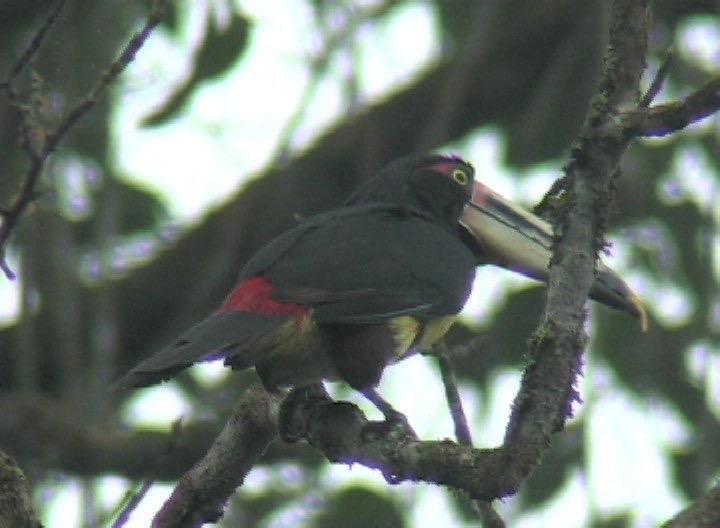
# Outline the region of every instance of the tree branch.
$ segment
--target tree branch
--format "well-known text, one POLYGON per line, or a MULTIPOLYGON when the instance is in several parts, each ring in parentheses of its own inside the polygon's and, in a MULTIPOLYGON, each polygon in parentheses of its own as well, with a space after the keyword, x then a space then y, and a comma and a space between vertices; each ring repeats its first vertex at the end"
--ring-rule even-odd
MULTIPOLYGON (((495 449, 476 449, 446 441, 423 442, 409 436, 384 435, 351 404, 332 402, 321 390, 298 392, 283 405, 281 424, 287 437, 305 438, 332 462, 357 463, 381 470, 388 481, 419 480, 450 486, 485 500, 512 494, 537 465, 556 434, 563 428, 577 397, 575 386, 587 337, 583 328, 585 317, 583 309, 592 279, 595 259, 603 244, 608 189, 619 160, 631 139, 645 129, 634 128, 621 118, 637 110, 639 78, 644 67, 647 2, 642 0, 616 0, 613 5, 613 22, 602 82, 566 168, 569 199, 561 212, 544 321, 531 343, 522 385, 514 403, 504 445, 495 449)), ((183 478, 156 520, 156 526, 217 519, 224 501, 242 480, 275 435, 278 399, 259 391, 249 391, 205 458, 183 478), (237 471, 228 471, 230 463, 237 471)), ((148 453, 151 458, 158 452, 134 448, 133 453, 148 453)), ((54 430, 62 430, 64 422, 58 415, 54 430)), ((75 445, 75 457, 86 455, 82 447, 75 445)), ((167 441, 163 434, 157 450, 167 441)), ((99 448, 98 452, 107 455, 109 449, 99 448)), ((343 143, 340 135, 331 141, 343 143)))
MULTIPOLYGON (((462 403, 457 383, 457 378, 451 358, 453 354, 442 339, 433 349, 434 356, 436 356, 444 388, 447 402, 454 426, 456 439, 459 444, 472 447, 473 443, 470 428, 462 403)), ((491 501, 471 500, 471 508, 479 515, 483 528, 505 528, 505 522, 493 508, 491 501)))
POLYGON ((704 494, 666 523, 662 525, 662 528, 712 528, 717 527, 720 523, 720 483, 717 483, 704 494))
MULTIPOLYGON (((37 195, 37 184, 48 159, 68 132, 102 97, 110 84, 117 78, 134 59, 136 54, 162 19, 169 0, 155 0, 154 6, 143 27, 133 36, 120 54, 103 74, 88 96, 69 111, 66 116, 52 133, 39 135, 43 138, 39 151, 31 150, 31 164, 22 181, 20 190, 9 209, 3 210, 0 228, 0 267, 8 279, 13 280, 15 276, 6 261, 6 246, 21 217, 37 195)), ((9 91, 12 99, 12 81, 29 61, 38 48, 42 39, 56 18, 63 4, 61 2, 58 7, 43 25, 20 60, 13 69, 5 87, 9 91)))
POLYGON ((490 449, 477 449, 447 440, 437 441, 421 441, 409 434, 399 433, 393 428, 383 427, 384 423, 368 421, 359 408, 349 402, 334 402, 321 386, 293 390, 282 405, 279 427, 281 436, 287 439, 306 440, 332 462, 352 465, 358 463, 366 467, 379 470, 390 484, 411 481, 438 484, 468 493, 471 497, 487 501, 514 493, 520 483, 506 472, 510 455, 504 448, 490 449))
POLYGON ((39 49, 42 42, 56 21, 65 4, 65 0, 59 0, 54 10, 50 13, 41 27, 39 28, 21 56, 16 62, 11 70, 7 80, 0 84, 0 87, 7 90, 10 89, 13 81, 27 66, 31 61, 39 49))
POLYGON ((42 528, 42 525, 38 519, 32 503, 30 486, 24 474, 12 458, 0 450, 0 526, 5 527, 30 528, 42 528))
POLYGON ((182 429, 182 423, 179 418, 172 425, 171 433, 167 441, 166 449, 161 458, 156 463, 155 467, 145 478, 139 488, 134 493, 128 494, 127 501, 123 501, 124 505, 120 510, 115 519, 111 528, 120 528, 126 524, 130 516, 140 503, 152 486, 156 480, 159 469, 163 466, 165 462, 174 452, 178 442, 182 429))
POLYGON ((669 72, 670 66, 673 63, 674 53, 672 49, 668 49, 666 52, 662 63, 646 92, 642 97, 639 104, 641 108, 648 108, 660 91, 669 72))
POLYGON ((631 138, 625 135, 615 116, 624 108, 637 106, 639 83, 644 68, 648 29, 647 0, 614 0, 608 47, 604 60, 604 69, 598 91, 592 100, 589 111, 565 170, 565 178, 572 183, 557 225, 554 253, 550 268, 549 286, 544 319, 531 341, 520 389, 514 401, 510 420, 506 430, 505 445, 518 456, 510 459, 517 474, 528 476, 539 463, 555 435, 563 429, 566 421, 572 414, 572 405, 580 398, 575 388, 587 339, 584 327, 586 315, 584 307, 593 278, 598 252, 603 248, 610 180, 631 138))
MULTIPOLYGON (((188 461, 199 460, 222 430, 221 422, 183 423, 181 440, 172 447, 172 456, 163 456, 174 433, 165 430, 151 429, 119 432, 113 428, 88 423, 86 418, 74 408, 56 400, 37 395, 15 394, 4 394, 0 401, 0 444, 17 459, 40 461, 56 470, 80 476, 95 476, 105 474, 115 474, 138 480, 146 479, 151 471, 158 481, 176 481, 187 471, 188 461)), ((268 464, 302 459, 304 464, 312 465, 320 461, 309 448, 293 449, 283 444, 274 444, 264 458, 268 464)))
POLYGON ((250 388, 244 393, 235 412, 204 457, 189 471, 184 475, 152 522, 152 528, 179 527, 195 527, 207 522, 216 522, 223 514, 224 505, 229 497, 244 481, 245 477, 265 451, 267 447, 277 436, 277 417, 282 396, 268 393, 257 385, 250 388))
POLYGON ((653 106, 647 109, 642 109, 633 110, 623 113, 622 117, 625 124, 627 134, 648 137, 662 137, 679 131, 694 123, 714 114, 720 109, 720 74, 707 82, 696 91, 680 101, 666 103, 653 106))

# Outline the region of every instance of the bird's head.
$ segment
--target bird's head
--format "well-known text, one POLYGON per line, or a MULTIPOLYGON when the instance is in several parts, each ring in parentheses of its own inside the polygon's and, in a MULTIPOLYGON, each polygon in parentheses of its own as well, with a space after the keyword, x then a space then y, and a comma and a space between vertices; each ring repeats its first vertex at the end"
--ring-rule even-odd
POLYGON ((474 167, 456 155, 427 155, 401 158, 390 163, 367 182, 350 197, 346 205, 389 203, 416 209, 427 215, 440 219, 454 229, 467 202, 471 199, 474 188, 474 167))
MULTIPOLYGON (((346 205, 391 204, 418 210, 458 236, 475 257, 478 265, 493 264, 544 282, 548 280, 548 268, 552 254, 553 232, 550 224, 506 199, 475 179, 473 166, 456 155, 431 155, 401 158, 389 164, 371 180, 367 182, 347 201, 346 205)), ((637 296, 615 272, 600 261, 590 295, 595 300, 638 317, 643 328, 647 325, 646 315, 637 296)))

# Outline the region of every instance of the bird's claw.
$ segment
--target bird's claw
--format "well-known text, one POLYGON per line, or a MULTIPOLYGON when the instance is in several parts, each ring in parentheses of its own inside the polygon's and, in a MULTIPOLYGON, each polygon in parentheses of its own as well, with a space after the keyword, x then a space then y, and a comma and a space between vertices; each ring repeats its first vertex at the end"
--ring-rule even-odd
POLYGON ((363 428, 361 434, 364 441, 371 441, 391 437, 399 442, 417 439, 417 435, 411 426, 406 416, 398 411, 392 409, 384 413, 385 417, 384 421, 369 421, 363 428))

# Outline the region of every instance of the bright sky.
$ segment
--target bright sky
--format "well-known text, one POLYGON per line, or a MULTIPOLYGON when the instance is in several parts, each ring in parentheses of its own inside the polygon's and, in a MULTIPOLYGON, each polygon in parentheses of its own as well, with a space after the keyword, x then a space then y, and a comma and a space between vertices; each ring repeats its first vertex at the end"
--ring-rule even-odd
MULTIPOLYGON (((274 149, 278 134, 295 109, 308 77, 304 62, 320 45, 310 34, 312 23, 304 2, 251 0, 239 2, 255 22, 252 47, 231 75, 199 91, 185 114, 172 124, 156 129, 139 129, 138 122, 165 98, 169 87, 186 75, 188 50, 197 39, 197 21, 206 16, 206 2, 186 2, 193 12, 184 41, 178 45, 157 32, 142 49, 125 78, 113 136, 120 170, 135 182, 161 192, 175 217, 182 221, 194 221, 261 170, 274 149)), ((581 389, 585 402, 579 412, 590 416, 586 439, 592 449, 587 475, 572 475, 557 500, 529 516, 515 519, 511 524, 519 528, 581 526, 591 509, 608 514, 628 506, 636 510, 635 527, 652 526, 678 510, 682 503, 676 491, 665 485, 672 480, 662 449, 681 446, 688 436, 678 415, 657 401, 640 401, 623 392, 609 370, 589 359, 581 389)), ((360 75, 364 101, 373 98, 412 78, 437 52, 438 42, 428 4, 417 2, 401 9, 382 26, 365 28, 360 35, 360 75), (425 38, 406 38, 421 33, 425 38)), ((428 360, 417 357, 387 371, 380 391, 408 416, 422 437, 433 438, 453 436, 438 375, 428 360), (412 377, 414 386, 424 387, 422 398, 406 390, 402 381, 412 377)), ((529 204, 538 199, 558 173, 558 167, 536 168, 520 187, 501 164, 502 139, 490 128, 451 148, 483 168, 482 179, 502 194, 529 204)), ((483 407, 470 389, 463 390, 468 414, 475 427, 476 443, 484 447, 499 444, 521 373, 512 369, 498 375, 483 407)), ((406 485, 392 488, 413 512, 412 527, 465 526, 454 513, 445 491, 431 486, 406 485)), ((339 73, 322 82, 297 135, 296 147, 302 147, 338 115, 343 115, 339 73)), ((128 412, 128 417, 141 422, 170 423, 189 408, 172 388, 157 388, 142 392, 128 412)), ((70 519, 79 519, 78 486, 47 483, 44 499, 49 499, 48 528, 71 526, 70 519)), ((674 308, 660 319, 681 321, 692 314, 692 303, 677 289, 644 283, 642 277, 630 277, 642 295, 676 296, 674 308)), ((385 490, 386 485, 376 473, 363 468, 328 465, 322 479, 335 483, 370 482, 385 490)), ((687 46, 704 59, 717 62, 720 48, 717 31, 700 24, 687 46)), ((484 292, 500 297, 507 288, 525 287, 526 281, 495 270, 480 270, 477 281, 482 281, 484 292)), ((171 490, 168 486, 155 486, 127 526, 143 527, 171 490)), ((107 477, 98 489, 102 502, 111 507, 126 490, 127 481, 107 477)), ((246 489, 259 491, 281 478, 277 472, 256 471, 248 478, 246 489)), ((466 311, 481 319, 488 316, 489 302, 473 296, 466 311)), ((300 504, 278 513, 271 527, 286 526, 287 519, 304 515, 300 504)), ((499 506, 509 520, 515 516, 512 499, 499 506)), ((0 298, 11 299, 15 291, 0 280, 0 298)), ((622 244, 618 243, 616 266, 624 267, 622 244)), ((212 366, 199 369, 211 378, 220 371, 212 366)), ((4 302, 5 314, 12 312, 12 302, 4 302)), ((697 163, 696 155, 678 164, 697 163)), ((704 180, 705 185, 717 185, 717 180, 704 180)), ((334 71, 346 67, 339 60, 334 71)), ((716 187, 706 191, 719 195, 716 187)))

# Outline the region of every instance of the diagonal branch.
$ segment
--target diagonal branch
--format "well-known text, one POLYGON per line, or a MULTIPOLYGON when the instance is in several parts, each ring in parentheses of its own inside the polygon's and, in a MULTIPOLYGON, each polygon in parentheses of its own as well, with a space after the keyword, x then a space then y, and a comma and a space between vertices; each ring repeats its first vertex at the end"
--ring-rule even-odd
POLYGON ((15 79, 27 66, 31 61, 38 51, 42 42, 49 32, 60 14, 65 4, 65 0, 59 0, 55 8, 46 19, 42 26, 38 30, 21 56, 14 65, 6 81, 0 83, 0 88, 9 89, 15 79))
POLYGON ((592 278, 597 251, 602 247, 609 186, 619 160, 632 138, 640 133, 618 117, 637 108, 639 79, 643 69, 647 29, 646 0, 614 0, 613 22, 602 82, 566 169, 569 197, 566 208, 561 212, 555 253, 550 278, 550 288, 544 321, 531 343, 521 389, 516 398, 504 445, 494 449, 478 449, 448 441, 425 441, 379 434, 353 405, 333 402, 321 390, 305 391, 278 410, 279 400, 258 390, 247 392, 239 409, 204 459, 183 478, 156 520, 156 526, 170 525, 174 519, 217 519, 228 496, 242 483, 243 478, 275 435, 277 422, 296 424, 290 437, 305 438, 332 462, 359 463, 380 470, 392 484, 402 480, 425 481, 467 491, 471 496, 488 500, 513 494, 537 465, 556 434, 563 428, 577 397, 575 385, 586 340, 583 309, 592 278), (261 432, 254 440, 246 435, 253 430, 261 432), (257 421, 247 419, 254 413, 257 421))
POLYGON ((189 471, 182 478, 153 520, 152 528, 199 526, 207 522, 215 522, 222 516, 225 503, 236 488, 242 485, 246 476, 277 435, 277 417, 280 406, 281 397, 264 391, 258 385, 245 391, 235 412, 204 457, 189 471))
POLYGON ((720 482, 718 482, 704 494, 666 523, 662 525, 662 528, 712 528, 718 526, 720 519, 720 482))
MULTIPOLYGON (((459 444, 472 447, 473 443, 469 424, 462 403, 458 388, 457 379, 454 366, 451 359, 452 354, 443 340, 434 346, 435 355, 437 359, 448 405, 454 426, 456 439, 459 444)), ((505 522, 493 508, 490 501, 471 500, 471 506, 479 517, 484 528, 505 528, 505 522)))
POLYGON ((158 471, 175 450, 182 431, 182 423, 180 418, 172 424, 171 433, 167 441, 166 449, 149 475, 144 478, 139 488, 133 493, 129 493, 127 498, 112 524, 111 528, 120 528, 126 524, 131 514, 138 506, 157 479, 157 475, 158 471))
POLYGON ((511 459, 514 471, 526 476, 531 473, 572 414, 572 405, 580 399, 575 388, 587 339, 584 327, 586 315, 584 308, 592 280, 598 253, 603 248, 610 182, 620 159, 632 138, 626 135, 615 117, 625 108, 637 106, 640 79, 644 69, 648 29, 647 0, 614 0, 613 5, 608 49, 604 58, 604 69, 598 90, 591 102, 588 114, 571 153, 571 158, 565 169, 565 178, 571 182, 564 210, 560 211, 553 258, 551 262, 548 294, 544 319, 530 343, 525 370, 520 389, 514 401, 510 420, 506 430, 505 444, 516 456, 511 459))
POLYGON ((674 51, 669 48, 666 52, 662 63, 646 92, 641 99, 639 105, 642 108, 648 108, 650 105, 659 93, 664 83, 667 76, 674 57, 674 51))
MULTIPOLYGON (((46 136, 39 151, 31 153, 31 164, 22 181, 20 191, 10 207, 2 212, 2 222, 0 226, 0 267, 8 279, 13 280, 15 275, 8 265, 5 256, 7 244, 21 217, 37 195, 37 184, 49 157, 56 149, 60 142, 81 117, 95 106, 107 89, 134 59, 136 54, 162 19, 169 0, 156 0, 154 6, 143 27, 133 36, 120 54, 103 74, 88 96, 75 106, 60 123, 54 131, 46 136)), ((59 13, 62 2, 42 27, 19 62, 15 66, 6 85, 6 90, 12 90, 12 80, 24 67, 36 51, 43 37, 59 13)))
POLYGON ((692 124, 717 113, 720 108, 720 74, 708 81, 700 88, 682 100, 656 105, 646 109, 632 110, 623 114, 623 118, 628 134, 647 137, 659 137, 668 135, 681 130, 692 124))

